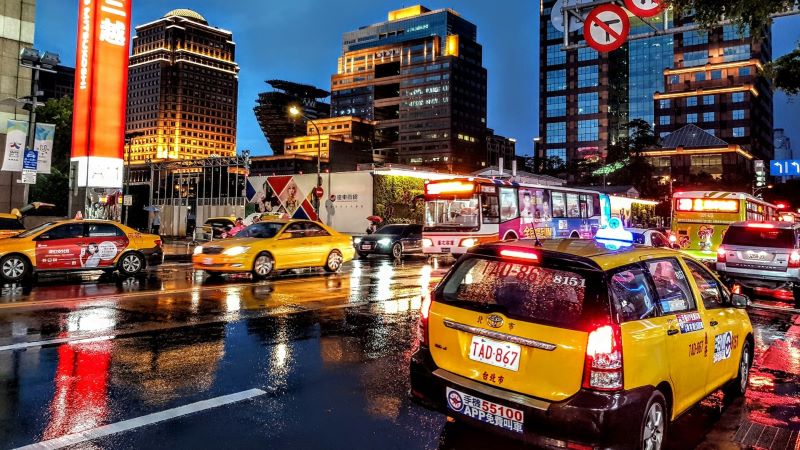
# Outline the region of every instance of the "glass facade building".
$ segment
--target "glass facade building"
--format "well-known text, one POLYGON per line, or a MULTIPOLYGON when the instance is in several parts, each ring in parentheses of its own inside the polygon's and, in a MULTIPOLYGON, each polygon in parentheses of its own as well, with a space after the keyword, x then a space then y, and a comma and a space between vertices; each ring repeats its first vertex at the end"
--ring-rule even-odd
POLYGON ((337 70, 331 81, 331 116, 355 116, 374 121, 376 129, 375 139, 384 145, 397 149, 398 163, 429 167, 453 171, 472 171, 487 165, 486 90, 486 71, 482 64, 482 47, 477 41, 477 27, 450 9, 430 10, 420 5, 389 12, 388 21, 364 27, 343 35, 342 51, 337 70))

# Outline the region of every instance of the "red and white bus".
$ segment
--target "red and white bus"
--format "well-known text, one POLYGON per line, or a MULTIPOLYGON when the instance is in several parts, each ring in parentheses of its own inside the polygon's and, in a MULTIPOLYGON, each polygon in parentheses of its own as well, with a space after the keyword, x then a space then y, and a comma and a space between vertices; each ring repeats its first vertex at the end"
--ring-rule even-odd
POLYGON ((544 186, 481 178, 462 178, 427 182, 425 186, 425 198, 426 202, 423 235, 423 249, 425 254, 462 254, 478 243, 509 239, 528 238, 592 238, 599 228, 606 225, 610 216, 610 202, 607 195, 594 191, 554 186, 544 186))

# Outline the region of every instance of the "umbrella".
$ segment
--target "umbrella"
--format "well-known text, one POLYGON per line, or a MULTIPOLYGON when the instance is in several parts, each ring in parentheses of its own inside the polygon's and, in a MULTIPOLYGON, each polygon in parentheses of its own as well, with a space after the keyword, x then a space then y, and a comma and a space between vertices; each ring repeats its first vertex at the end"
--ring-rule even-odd
POLYGON ((383 220, 381 217, 374 215, 366 217, 368 218, 366 219, 371 222, 382 222, 383 220))
POLYGON ((152 212, 160 212, 160 208, 159 208, 155 206, 146 206, 143 208, 145 211, 152 212))

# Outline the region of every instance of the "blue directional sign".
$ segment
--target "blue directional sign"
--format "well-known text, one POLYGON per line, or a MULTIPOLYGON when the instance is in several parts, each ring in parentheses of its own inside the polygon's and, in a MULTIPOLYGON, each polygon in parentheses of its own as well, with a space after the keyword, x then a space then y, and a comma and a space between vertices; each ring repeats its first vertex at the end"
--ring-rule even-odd
POLYGON ((23 161, 23 170, 29 170, 36 171, 38 163, 38 152, 34 150, 30 149, 26 149, 24 152, 23 161))
POLYGON ((770 163, 770 174, 773 176, 800 176, 800 160, 771 160, 770 163))

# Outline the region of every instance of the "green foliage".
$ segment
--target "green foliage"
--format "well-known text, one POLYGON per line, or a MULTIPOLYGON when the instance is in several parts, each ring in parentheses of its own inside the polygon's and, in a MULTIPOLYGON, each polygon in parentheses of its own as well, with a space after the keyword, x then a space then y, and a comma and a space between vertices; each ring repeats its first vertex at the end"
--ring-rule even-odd
POLYGON ((73 101, 70 97, 64 97, 59 99, 51 99, 46 102, 44 106, 37 108, 37 123, 44 123, 53 124, 56 126, 52 156, 52 165, 62 173, 68 173, 71 149, 72 127, 73 101))
POLYGON ((424 181, 420 178, 388 175, 374 175, 374 208, 375 214, 383 218, 388 223, 423 223, 424 202, 418 200, 424 193, 424 181))
POLYGON ((53 203, 55 207, 50 215, 57 216, 66 216, 69 193, 69 180, 68 175, 57 168, 53 167, 49 175, 38 174, 37 179, 37 183, 30 188, 29 197, 29 202, 38 202, 53 203))
POLYGON ((782 90, 787 94, 793 96, 800 93, 800 42, 798 42, 797 48, 791 52, 778 58, 767 65, 764 70, 764 75, 773 81, 775 88, 782 90))
POLYGON ((754 37, 761 37, 771 23, 771 16, 791 9, 800 6, 800 0, 670 0, 670 4, 674 7, 677 14, 692 14, 696 20, 707 28, 712 28, 718 25, 722 20, 730 20, 742 29, 749 27, 754 37))

